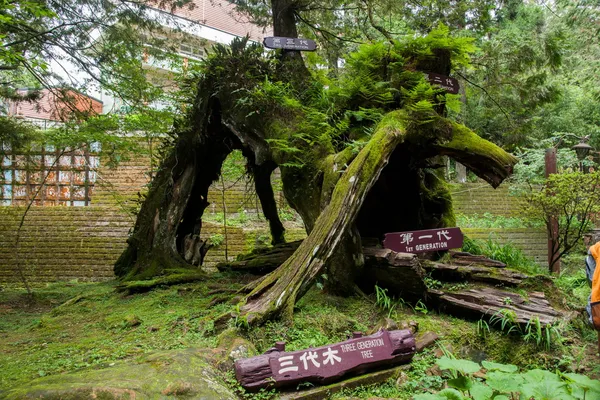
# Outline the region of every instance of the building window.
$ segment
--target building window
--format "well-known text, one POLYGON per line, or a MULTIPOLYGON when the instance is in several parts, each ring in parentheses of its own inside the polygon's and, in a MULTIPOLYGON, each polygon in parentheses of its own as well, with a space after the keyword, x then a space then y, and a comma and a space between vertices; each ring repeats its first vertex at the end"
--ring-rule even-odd
POLYGON ((188 43, 185 43, 180 45, 180 49, 179 50, 181 54, 193 57, 198 59, 203 57, 204 55, 204 50, 202 47, 188 43))
POLYGON ((74 149, 58 149, 53 146, 45 146, 37 149, 33 149, 26 154, 14 153, 9 146, 3 145, 0 154, 0 206, 21 206, 28 205, 33 199, 33 205, 48 206, 60 205, 65 206, 90 206, 92 194, 97 177, 97 169, 99 165, 99 144, 95 143, 74 149))

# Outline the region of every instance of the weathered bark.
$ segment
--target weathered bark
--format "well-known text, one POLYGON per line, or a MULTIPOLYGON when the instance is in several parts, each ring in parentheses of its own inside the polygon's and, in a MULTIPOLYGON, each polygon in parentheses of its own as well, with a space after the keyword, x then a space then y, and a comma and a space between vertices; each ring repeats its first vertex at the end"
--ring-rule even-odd
POLYGON ((474 255, 467 252, 455 251, 449 251, 450 255, 452 259, 452 264, 465 265, 480 265, 490 267, 498 268, 502 268, 507 267, 505 263, 495 260, 489 258, 481 255, 474 255))
POLYGON ((270 249, 264 250, 257 254, 254 254, 244 257, 240 260, 224 263, 219 263, 216 267, 221 271, 230 271, 241 272, 260 275, 273 271, 285 262, 296 250, 303 241, 296 241, 283 244, 279 244, 270 249))
POLYGON ((277 166, 274 162, 270 161, 269 162, 265 162, 261 165, 254 165, 252 168, 254 179, 256 192, 260 200, 263 213, 269 224, 273 245, 285 243, 284 234, 285 230, 279 218, 277 210, 277 205, 275 201, 273 189, 271 183, 271 175, 277 166))
POLYGON ((408 301, 416 301, 425 297, 427 291, 427 287, 424 281, 425 272, 421 265, 422 263, 415 254, 401 253, 395 252, 389 249, 364 248, 365 265, 365 269, 360 281, 360 287, 367 293, 372 291, 375 284, 381 287, 388 289, 390 294, 408 301))
POLYGON ((537 318, 542 326, 555 323, 562 314, 555 310, 545 298, 544 294, 539 292, 530 292, 527 299, 516 293, 490 288, 482 288, 480 289, 470 289, 458 292, 448 293, 438 290, 430 290, 429 295, 438 303, 438 307, 446 312, 460 316, 479 319, 483 316, 488 318, 497 317, 508 319, 512 323, 524 326, 537 318))
POLYGON ((495 188, 512 173, 512 169, 518 160, 515 157, 504 151, 494 144, 483 139, 469 129, 464 126, 454 122, 448 122, 452 125, 453 135, 451 140, 447 142, 437 144, 435 147, 436 152, 441 155, 446 155, 453 158, 467 167, 478 176, 486 181, 495 188))
POLYGON ((433 279, 445 282, 482 282, 496 285, 509 286, 517 286, 530 276, 514 271, 482 266, 445 264, 430 262, 423 262, 423 269, 428 272, 433 279))
POLYGON ((340 178, 333 193, 331 201, 318 218, 312 231, 292 256, 279 268, 265 277, 250 293, 242 307, 242 317, 247 318, 248 322, 258 322, 263 321, 277 314, 282 314, 287 317, 291 317, 296 299, 301 297, 310 287, 325 265, 335 253, 344 235, 353 222, 368 192, 385 166, 391 154, 398 144, 404 140, 406 133, 406 114, 400 111, 396 111, 389 114, 380 122, 371 140, 360 152, 340 178))

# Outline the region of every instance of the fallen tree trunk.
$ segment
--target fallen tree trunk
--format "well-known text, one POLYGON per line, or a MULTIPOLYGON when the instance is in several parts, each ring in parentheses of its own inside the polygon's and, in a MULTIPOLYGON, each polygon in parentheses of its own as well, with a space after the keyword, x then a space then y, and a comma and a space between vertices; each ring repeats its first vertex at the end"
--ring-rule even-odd
POLYGON ((519 272, 503 269, 493 268, 482 266, 462 265, 458 265, 430 262, 423 262, 422 267, 433 279, 446 282, 482 282, 496 285, 517 286, 521 284, 526 279, 530 276, 519 272))
POLYGON ((474 255, 468 252, 464 252, 450 251, 450 255, 452 259, 452 263, 462 265, 481 265, 485 266, 498 268, 502 268, 506 267, 506 264, 496 260, 494 260, 482 255, 474 255))
POLYGON ((504 320, 510 323, 524 326, 537 319, 542 326, 551 325, 562 315, 552 307, 542 292, 531 292, 526 298, 516 293, 486 287, 450 293, 439 290, 429 290, 429 294, 441 310, 453 315, 478 319, 482 318, 504 320))
POLYGON ((232 271, 260 275, 268 273, 276 269, 286 261, 296 250, 302 242, 302 240, 298 241, 275 245, 271 248, 259 252, 255 254, 251 254, 244 256, 240 259, 232 262, 225 262, 217 264, 216 267, 219 271, 232 271))

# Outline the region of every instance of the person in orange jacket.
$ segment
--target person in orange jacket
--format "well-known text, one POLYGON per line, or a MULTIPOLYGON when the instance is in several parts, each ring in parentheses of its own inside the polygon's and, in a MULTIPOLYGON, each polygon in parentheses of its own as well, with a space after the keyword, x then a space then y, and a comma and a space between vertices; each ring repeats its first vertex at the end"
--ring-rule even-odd
POLYGON ((600 242, 597 242, 589 248, 587 257, 586 258, 586 274, 591 287, 591 293, 588 304, 586 307, 591 325, 598 331, 598 339, 599 353, 600 351, 600 267, 596 267, 600 262, 600 242))

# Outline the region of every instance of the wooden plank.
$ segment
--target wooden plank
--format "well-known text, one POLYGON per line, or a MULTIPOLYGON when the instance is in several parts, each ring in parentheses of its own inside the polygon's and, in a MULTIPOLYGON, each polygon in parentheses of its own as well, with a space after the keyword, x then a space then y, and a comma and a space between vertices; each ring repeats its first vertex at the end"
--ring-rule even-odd
POLYGON ((381 330, 374 334, 365 337, 357 335, 353 338, 339 343, 292 352, 283 352, 285 344, 281 343, 263 355, 236 361, 235 366, 236 378, 245 389, 256 390, 261 388, 293 386, 305 382, 324 384, 330 383, 350 374, 359 374, 375 368, 390 365, 405 363, 411 360, 416 350, 415 338, 410 330, 397 330, 391 331, 381 330))

